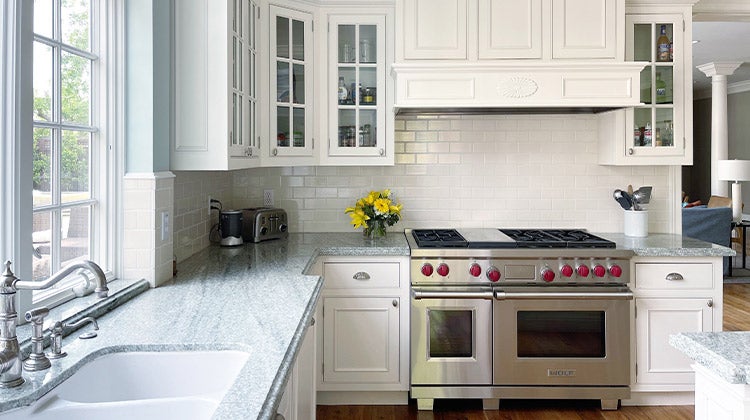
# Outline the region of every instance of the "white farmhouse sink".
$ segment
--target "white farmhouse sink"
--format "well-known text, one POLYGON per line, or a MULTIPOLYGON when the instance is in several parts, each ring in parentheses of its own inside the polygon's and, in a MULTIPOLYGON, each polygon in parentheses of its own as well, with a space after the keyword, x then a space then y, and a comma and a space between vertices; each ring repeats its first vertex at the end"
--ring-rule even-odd
POLYGON ((106 419, 209 419, 247 361, 249 353, 236 351, 198 351, 194 352, 131 352, 107 354, 90 362, 30 407, 3 414, 0 419, 67 420, 106 419))

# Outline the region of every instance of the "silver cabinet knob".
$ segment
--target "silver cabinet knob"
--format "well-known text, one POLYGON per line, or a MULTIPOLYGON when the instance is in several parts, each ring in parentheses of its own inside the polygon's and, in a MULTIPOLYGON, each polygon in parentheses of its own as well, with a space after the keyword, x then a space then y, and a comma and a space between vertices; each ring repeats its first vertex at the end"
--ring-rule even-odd
POLYGON ((632 155, 634 154, 634 150, 633 148, 629 148, 628 151, 628 155, 632 155))
POLYGON ((707 302, 707 306, 710 308, 714 307, 713 306, 713 302, 714 301, 710 300, 707 302))
POLYGON ((382 148, 379 149, 379 154, 380 156, 384 156, 385 154, 385 150, 382 148))
POLYGON ((278 154, 278 149, 276 148, 274 148, 272 152, 273 156, 277 156, 278 154))
POLYGON ((392 303, 393 307, 398 307, 398 301, 397 299, 393 299, 392 303))

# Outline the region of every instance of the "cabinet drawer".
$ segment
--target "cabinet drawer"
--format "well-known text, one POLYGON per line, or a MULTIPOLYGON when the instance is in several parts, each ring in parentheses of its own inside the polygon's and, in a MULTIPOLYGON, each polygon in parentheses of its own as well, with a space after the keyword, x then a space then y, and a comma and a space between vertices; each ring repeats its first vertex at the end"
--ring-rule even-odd
POLYGON ((713 273, 712 264, 708 263, 653 264, 645 263, 637 263, 636 266, 635 284, 637 289, 709 289, 713 288, 713 273), (670 276, 671 280, 667 279, 670 276))
POLYGON ((399 263, 395 262, 382 263, 362 262, 338 263, 324 263, 323 270, 323 275, 325 279, 325 288, 329 289, 340 288, 400 288, 399 263))

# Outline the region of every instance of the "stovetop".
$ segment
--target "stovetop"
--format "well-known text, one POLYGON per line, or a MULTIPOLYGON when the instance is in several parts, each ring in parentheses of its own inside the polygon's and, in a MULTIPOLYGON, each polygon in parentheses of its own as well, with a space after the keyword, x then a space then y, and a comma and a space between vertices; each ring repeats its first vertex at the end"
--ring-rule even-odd
POLYGON ((580 229, 413 229, 411 233, 418 248, 474 248, 478 249, 545 248, 616 248, 615 243, 580 229))

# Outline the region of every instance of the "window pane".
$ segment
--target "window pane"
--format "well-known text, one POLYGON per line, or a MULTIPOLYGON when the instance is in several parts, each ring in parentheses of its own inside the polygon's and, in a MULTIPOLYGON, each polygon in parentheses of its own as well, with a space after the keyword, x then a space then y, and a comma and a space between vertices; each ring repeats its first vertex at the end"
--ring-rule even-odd
POLYGON ((53 37, 53 0, 34 0, 34 27, 33 29, 35 33, 49 38, 53 37))
POLYGON ((90 77, 91 65, 89 60, 85 58, 64 52, 61 54, 61 78, 62 110, 62 120, 66 122, 76 123, 86 125, 90 125, 90 77))
POLYGON ((62 42, 64 43, 86 51, 90 50, 90 39, 89 26, 90 4, 89 0, 62 0, 61 7, 61 24, 62 42))
POLYGON ((305 109, 301 108, 293 108, 293 147, 305 147, 305 109))
POLYGON ((51 182, 52 130, 45 128, 34 128, 33 135, 33 203, 34 208, 51 204, 51 182))
POLYGON ((298 60, 304 60, 304 47, 305 49, 304 40, 304 22, 296 20, 293 20, 292 26, 293 40, 293 59, 298 60))
POLYGON ((277 17, 276 20, 277 28, 276 32, 277 48, 276 56, 283 58, 289 58, 289 19, 282 17, 277 17))
POLYGON ((296 104, 305 104, 305 80, 304 65, 294 64, 293 67, 293 102, 296 104))
POLYGON ((33 105, 33 119, 41 121, 53 121, 52 107, 53 73, 53 49, 46 45, 38 42, 34 42, 33 47, 33 59, 34 63, 33 70, 33 92, 34 96, 33 105))
POLYGON ((62 201, 64 203, 88 199, 90 195, 89 168, 90 154, 90 133, 85 132, 67 131, 62 131, 61 167, 60 182, 62 201))
POLYGON ((49 277, 51 273, 51 231, 51 212, 41 212, 33 214, 33 227, 32 236, 34 250, 33 263, 33 272, 32 276, 35 281, 49 277))
POLYGON ((61 227, 61 268, 76 260, 89 259, 90 229, 90 209, 87 205, 80 207, 75 207, 62 210, 61 227))

